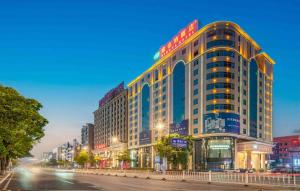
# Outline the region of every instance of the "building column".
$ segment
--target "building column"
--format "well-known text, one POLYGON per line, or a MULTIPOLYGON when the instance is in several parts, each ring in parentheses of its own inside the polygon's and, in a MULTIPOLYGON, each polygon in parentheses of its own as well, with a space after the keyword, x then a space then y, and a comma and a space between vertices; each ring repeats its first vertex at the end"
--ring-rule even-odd
POLYGON ((238 148, 237 143, 237 139, 234 139, 234 169, 237 169, 238 166, 242 166, 238 163, 240 162, 238 158, 238 155, 237 146, 238 148))
POLYGON ((140 168, 143 168, 143 152, 141 147, 140 150, 140 168))
POLYGON ((261 162, 260 160, 261 164, 260 162, 260 168, 262 169, 266 169, 265 160, 265 154, 260 154, 261 162))
POLYGON ((247 157, 246 162, 247 166, 246 164, 247 169, 251 169, 252 167, 252 163, 251 165, 252 160, 251 162, 252 159, 251 154, 252 154, 251 151, 247 151, 247 157))
POLYGON ((153 152, 155 151, 154 146, 151 146, 151 168, 155 168, 154 167, 155 153, 153 152))

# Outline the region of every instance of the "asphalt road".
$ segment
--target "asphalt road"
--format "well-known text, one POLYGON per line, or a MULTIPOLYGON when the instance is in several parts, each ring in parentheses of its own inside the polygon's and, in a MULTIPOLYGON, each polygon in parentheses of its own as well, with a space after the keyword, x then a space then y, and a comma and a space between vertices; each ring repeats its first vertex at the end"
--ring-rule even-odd
POLYGON ((66 190, 91 190, 114 191, 196 191, 203 190, 224 191, 245 190, 249 191, 268 190, 297 190, 277 187, 262 187, 250 186, 246 187, 242 185, 222 184, 211 184, 195 182, 166 181, 124 177, 106 176, 97 175, 77 174, 71 172, 59 171, 60 170, 54 171, 46 170, 35 167, 18 167, 9 178, 0 185, 0 190, 66 190))

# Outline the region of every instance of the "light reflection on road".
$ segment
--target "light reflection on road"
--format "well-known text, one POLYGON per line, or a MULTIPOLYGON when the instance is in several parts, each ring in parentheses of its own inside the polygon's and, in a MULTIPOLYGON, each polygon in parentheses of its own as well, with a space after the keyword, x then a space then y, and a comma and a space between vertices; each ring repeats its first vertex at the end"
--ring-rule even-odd
POLYGON ((32 189, 32 180, 33 182, 37 173, 37 171, 36 170, 24 167, 20 166, 22 167, 18 167, 14 170, 15 172, 15 174, 19 174, 19 179, 20 183, 24 189, 30 189, 28 190, 32 189))
POLYGON ((55 173, 54 174, 60 178, 67 179, 73 179, 74 175, 74 173, 61 171, 55 171, 55 173))
POLYGON ((37 181, 43 177, 46 178, 47 175, 53 175, 56 177, 55 179, 65 183, 71 184, 75 184, 69 180, 73 180, 74 176, 74 173, 69 171, 60 170, 56 170, 53 172, 48 172, 43 169, 39 168, 41 167, 29 166, 19 166, 14 170, 16 175, 18 175, 20 184, 21 184, 24 189, 32 190, 34 188, 31 186, 35 185, 33 183, 37 181))

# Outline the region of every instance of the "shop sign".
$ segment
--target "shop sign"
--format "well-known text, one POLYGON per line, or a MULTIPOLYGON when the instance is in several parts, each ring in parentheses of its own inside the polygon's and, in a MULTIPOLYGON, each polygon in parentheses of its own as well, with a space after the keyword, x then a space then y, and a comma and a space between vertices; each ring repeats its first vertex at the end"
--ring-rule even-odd
POLYGON ((172 138, 171 141, 171 145, 174 147, 178 148, 182 148, 186 149, 188 144, 187 140, 182 139, 178 138, 172 138))
POLYGON ((223 144, 220 144, 216 145, 210 145, 209 148, 213 150, 226 150, 230 149, 230 145, 223 144))
POLYGON ((160 58, 164 57, 166 55, 174 50, 184 42, 195 33, 198 29, 198 20, 194 20, 193 22, 189 24, 186 28, 182 29, 179 33, 172 38, 172 40, 171 40, 160 48, 160 58))

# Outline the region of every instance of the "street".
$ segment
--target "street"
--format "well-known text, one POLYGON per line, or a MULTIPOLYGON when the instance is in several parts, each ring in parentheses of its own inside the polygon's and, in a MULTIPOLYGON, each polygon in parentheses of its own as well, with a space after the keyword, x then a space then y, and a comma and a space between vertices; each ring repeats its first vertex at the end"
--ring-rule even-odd
POLYGON ((141 190, 150 191, 183 191, 206 190, 222 191, 243 190, 290 190, 297 190, 292 188, 270 187, 264 187, 250 186, 246 187, 242 185, 222 184, 210 184, 198 182, 163 181, 161 180, 152 180, 137 178, 122 177, 85 174, 78 174, 71 172, 66 172, 62 170, 45 170, 38 167, 26 167, 22 166, 14 170, 13 174, 9 177, 0 185, 0 189, 5 190, 98 190, 113 191, 117 190, 124 191, 143 191, 141 190))

